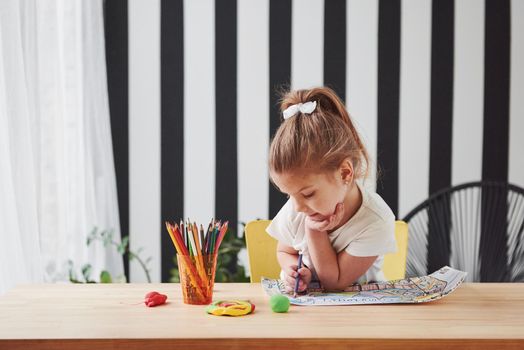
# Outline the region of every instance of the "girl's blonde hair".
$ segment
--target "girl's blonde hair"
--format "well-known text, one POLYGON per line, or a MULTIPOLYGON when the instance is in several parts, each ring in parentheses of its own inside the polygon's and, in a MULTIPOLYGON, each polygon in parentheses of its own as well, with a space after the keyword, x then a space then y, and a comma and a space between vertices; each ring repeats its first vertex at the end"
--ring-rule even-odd
POLYGON ((301 169, 309 169, 320 172, 337 169, 344 159, 350 158, 354 169, 354 179, 366 178, 369 159, 367 151, 358 134, 342 101, 331 88, 319 87, 308 90, 299 90, 286 92, 281 99, 280 106, 282 112, 292 105, 314 101, 318 102, 316 108, 311 114, 303 114, 299 112, 294 116, 284 120, 278 129, 270 145, 269 160, 270 173, 281 173, 301 169))

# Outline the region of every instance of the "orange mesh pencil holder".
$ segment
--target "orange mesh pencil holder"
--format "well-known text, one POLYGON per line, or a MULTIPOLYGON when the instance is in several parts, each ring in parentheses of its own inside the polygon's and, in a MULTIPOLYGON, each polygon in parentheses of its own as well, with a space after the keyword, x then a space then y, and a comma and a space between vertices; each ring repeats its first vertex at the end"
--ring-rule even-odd
POLYGON ((178 267, 183 298, 184 303, 196 305, 206 305, 212 302, 213 291, 217 260, 217 254, 192 256, 183 255, 177 254, 178 267))

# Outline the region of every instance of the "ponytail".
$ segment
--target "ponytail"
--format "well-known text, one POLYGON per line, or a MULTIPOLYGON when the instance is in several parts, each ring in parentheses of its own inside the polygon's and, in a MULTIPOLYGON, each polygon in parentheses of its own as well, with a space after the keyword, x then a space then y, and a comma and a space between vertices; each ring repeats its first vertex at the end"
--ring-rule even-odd
POLYGON ((279 173, 302 168, 334 169, 339 167, 342 161, 348 158, 352 161, 355 171, 355 178, 366 177, 369 160, 368 153, 342 101, 332 89, 325 87, 319 87, 308 90, 299 90, 286 92, 281 99, 280 108, 282 112, 292 105, 313 101, 317 101, 317 108, 310 114, 305 114, 300 113, 282 122, 271 143, 269 158, 270 171, 279 173))

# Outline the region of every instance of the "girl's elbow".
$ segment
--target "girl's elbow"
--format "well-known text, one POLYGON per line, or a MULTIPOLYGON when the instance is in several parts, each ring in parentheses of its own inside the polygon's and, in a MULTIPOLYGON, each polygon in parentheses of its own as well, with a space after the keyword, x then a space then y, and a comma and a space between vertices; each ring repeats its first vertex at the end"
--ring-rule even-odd
POLYGON ((331 282, 333 283, 323 283, 323 287, 325 290, 334 291, 342 291, 347 287, 335 282, 331 282))
POLYGON ((338 278, 334 277, 330 279, 321 280, 323 288, 327 290, 331 290, 336 291, 343 290, 348 286, 341 283, 341 282, 338 278))
POLYGON ((324 283, 323 281, 322 284, 323 288, 329 290, 338 291, 342 291, 346 289, 349 286, 358 281, 356 280, 349 280, 336 279, 332 280, 328 280, 324 283))

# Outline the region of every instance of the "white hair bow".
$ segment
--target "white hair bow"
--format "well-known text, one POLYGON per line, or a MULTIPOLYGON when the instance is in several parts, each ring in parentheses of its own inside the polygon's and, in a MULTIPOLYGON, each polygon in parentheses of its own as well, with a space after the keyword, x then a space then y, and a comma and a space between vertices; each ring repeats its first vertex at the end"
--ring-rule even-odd
POLYGON ((283 111, 283 115, 284 119, 287 119, 295 115, 299 112, 303 113, 304 114, 311 114, 316 108, 317 102, 315 101, 311 101, 304 103, 300 103, 289 106, 286 110, 283 111))

